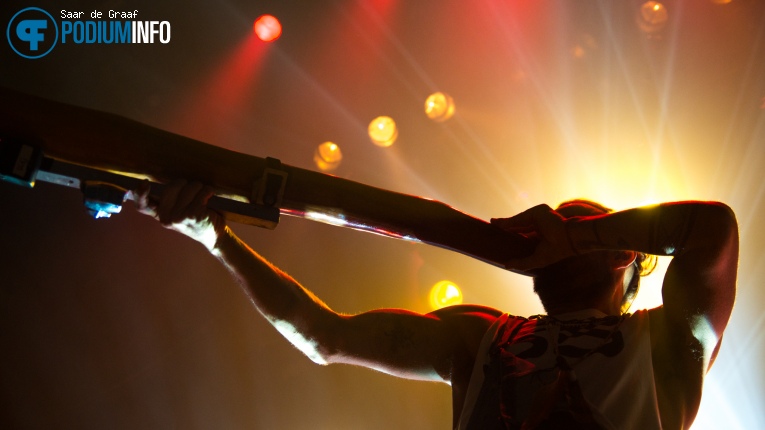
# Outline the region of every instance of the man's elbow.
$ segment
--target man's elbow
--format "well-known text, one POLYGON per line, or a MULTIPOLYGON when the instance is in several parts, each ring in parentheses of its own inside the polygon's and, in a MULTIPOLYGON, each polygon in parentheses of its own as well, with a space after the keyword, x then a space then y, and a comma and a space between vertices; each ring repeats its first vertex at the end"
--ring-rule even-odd
POLYGON ((712 202, 708 205, 714 213, 714 215, 720 222, 733 227, 737 227, 737 222, 735 213, 731 207, 724 203, 720 202, 712 202))
MULTIPOLYGON (((702 224, 700 229, 705 245, 700 248, 701 254, 706 256, 702 271, 715 279, 714 284, 723 290, 727 290, 729 298, 725 302, 730 302, 731 307, 735 292, 739 253, 739 242, 738 225, 734 211, 728 205, 721 203, 714 202, 705 205, 702 224)), ((718 296, 719 301, 723 298, 718 296)))
POLYGON ((734 246, 738 249, 738 224, 735 213, 731 207, 724 203, 718 202, 709 202, 704 204, 702 212, 703 220, 702 224, 703 228, 703 233, 709 237, 707 238, 717 246, 723 246, 727 247, 734 246))
POLYGON ((322 336, 311 335, 302 331, 297 329, 294 325, 284 321, 274 321, 272 323, 279 333, 291 343, 295 347, 313 362, 320 365, 326 365, 332 362, 332 358, 334 354, 332 350, 324 340, 322 336))

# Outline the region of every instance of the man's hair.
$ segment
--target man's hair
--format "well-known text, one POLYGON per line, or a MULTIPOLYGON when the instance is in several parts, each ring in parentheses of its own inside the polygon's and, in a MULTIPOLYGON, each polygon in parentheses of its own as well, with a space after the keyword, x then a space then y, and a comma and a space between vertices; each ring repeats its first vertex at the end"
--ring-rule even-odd
MULTIPOLYGON (((649 275, 655 268, 657 261, 655 256, 643 253, 637 252, 634 263, 634 271, 623 300, 622 312, 626 312, 637 294, 639 287, 640 277, 649 275)), ((614 212, 614 210, 603 205, 597 202, 585 199, 574 199, 563 202, 557 206, 556 211, 565 218, 584 216, 592 216, 614 212)), ((551 297, 547 297, 546 292, 534 287, 546 309, 548 302, 560 299, 553 294, 560 294, 560 291, 556 292, 550 292, 551 297)), ((598 294, 594 290, 592 294, 598 294)))

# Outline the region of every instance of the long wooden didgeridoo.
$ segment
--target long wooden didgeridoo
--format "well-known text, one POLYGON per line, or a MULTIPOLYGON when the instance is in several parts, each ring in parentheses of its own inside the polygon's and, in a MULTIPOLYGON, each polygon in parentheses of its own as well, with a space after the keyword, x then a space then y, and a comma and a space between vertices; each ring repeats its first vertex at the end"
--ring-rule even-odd
MULTIPOLYGON (((0 88, 0 134, 22 139, 42 149, 46 157, 103 170, 119 172, 164 183, 177 179, 197 180, 212 186, 221 194, 250 199, 253 194, 253 187, 262 176, 266 165, 265 159, 228 150, 142 124, 116 115, 55 102, 0 88)), ((323 221, 343 220, 340 225, 393 237, 413 240, 452 250, 501 267, 510 259, 530 255, 533 244, 522 236, 503 231, 482 220, 470 216, 440 202, 385 190, 329 175, 282 164, 279 168, 288 175, 278 210, 283 214, 323 221)))

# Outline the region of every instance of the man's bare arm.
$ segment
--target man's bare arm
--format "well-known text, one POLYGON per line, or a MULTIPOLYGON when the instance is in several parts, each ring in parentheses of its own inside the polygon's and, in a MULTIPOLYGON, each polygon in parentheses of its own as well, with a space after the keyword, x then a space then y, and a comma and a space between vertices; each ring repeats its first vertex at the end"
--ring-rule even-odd
POLYGON ((538 268, 580 253, 602 250, 634 251, 657 255, 674 256, 663 283, 664 311, 670 328, 686 328, 700 345, 706 369, 713 360, 716 350, 731 313, 735 296, 738 255, 738 230, 735 216, 729 206, 714 202, 675 202, 595 216, 566 219, 546 205, 539 205, 511 218, 491 220, 493 223, 507 230, 524 234, 538 241, 534 253, 528 258, 510 261, 508 265, 516 270, 533 272, 533 268, 538 268))
MULTIPOLYGON (((99 169, 121 173, 165 183, 180 179, 195 180, 214 187, 218 193, 237 197, 242 200, 254 201, 268 162, 263 158, 232 151, 162 130, 116 115, 34 97, 0 87, 0 147, 3 140, 16 140, 41 149, 46 157, 99 169)), ((437 201, 391 191, 330 175, 280 163, 278 167, 268 166, 278 171, 276 177, 287 174, 277 208, 284 214, 343 225, 392 237, 416 240, 462 253, 498 266, 510 257, 529 254, 529 244, 516 235, 506 233, 478 219, 437 201)))
POLYGON ((532 257, 508 262, 517 270, 529 271, 581 253, 602 250, 640 252, 659 255, 672 255, 673 259, 666 273, 663 286, 664 306, 651 310, 650 321, 653 369, 661 418, 664 428, 687 428, 693 421, 699 406, 704 376, 714 360, 734 303, 738 254, 738 236, 736 219, 729 207, 719 203, 692 202, 678 202, 596 216, 566 219, 546 205, 537 206, 512 218, 493 220, 500 227, 527 235, 538 243, 532 257))
POLYGON ((662 291, 664 302, 664 311, 669 323, 688 326, 691 332, 701 345, 706 369, 710 366, 731 313, 736 291, 736 275, 738 264, 738 229, 735 216, 730 208, 720 203, 706 202, 678 202, 643 208, 633 209, 606 215, 571 220, 568 230, 575 250, 580 252, 603 249, 618 250, 632 250, 657 255, 669 255, 674 256, 665 276, 662 291))
POLYGON ((321 364, 344 363, 359 365, 407 378, 451 382, 454 356, 476 350, 482 334, 500 313, 491 309, 474 306, 437 311, 426 315, 400 310, 380 310, 349 316, 336 313, 294 279, 267 261, 240 240, 215 213, 209 211, 203 206, 213 191, 198 184, 172 184, 156 205, 149 204, 147 196, 139 190, 137 200, 140 211, 154 216, 167 226, 199 241, 228 268, 259 312, 286 338, 313 361, 321 364))

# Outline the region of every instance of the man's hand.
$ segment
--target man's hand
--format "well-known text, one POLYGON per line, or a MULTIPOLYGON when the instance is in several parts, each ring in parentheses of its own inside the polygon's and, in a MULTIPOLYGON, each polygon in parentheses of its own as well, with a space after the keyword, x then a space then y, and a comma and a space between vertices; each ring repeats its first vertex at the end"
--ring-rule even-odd
POLYGON ((545 204, 540 204, 510 218, 492 218, 490 223, 506 231, 520 234, 538 243, 533 252, 529 257, 507 261, 506 268, 530 273, 535 269, 544 267, 574 255, 578 254, 571 241, 566 226, 567 220, 561 215, 545 204))
POLYGON ((131 191, 138 211, 159 220, 163 226, 179 232, 205 245, 211 252, 216 244, 218 238, 225 230, 225 220, 220 214, 207 208, 206 205, 208 201, 214 194, 213 189, 198 182, 176 181, 166 186, 161 196, 156 200, 149 196, 149 183, 147 182, 136 190, 131 191))

